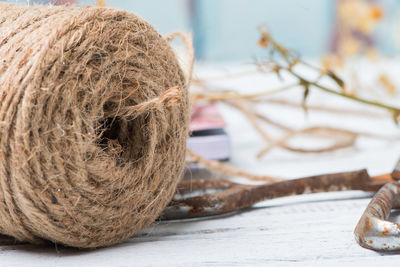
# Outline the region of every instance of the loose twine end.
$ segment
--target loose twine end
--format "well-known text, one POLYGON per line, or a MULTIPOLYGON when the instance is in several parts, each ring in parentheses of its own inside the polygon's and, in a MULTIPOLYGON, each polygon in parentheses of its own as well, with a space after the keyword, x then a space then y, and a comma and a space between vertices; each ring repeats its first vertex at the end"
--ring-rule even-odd
POLYGON ((191 83, 193 74, 193 70, 195 59, 195 53, 193 44, 193 40, 192 36, 184 32, 178 32, 173 32, 167 35, 165 38, 168 42, 170 42, 175 39, 175 38, 180 37, 182 41, 185 46, 187 53, 188 62, 187 79, 187 84, 188 88, 191 83))
MULTIPOLYGON (((182 88, 176 86, 169 89, 164 92, 159 96, 149 100, 130 107, 125 107, 124 110, 119 110, 118 113, 120 115, 131 116, 136 117, 144 113, 155 109, 159 109, 163 107, 171 107, 180 104, 182 95, 181 92, 182 88)), ((185 87, 188 88, 192 80, 193 68, 195 57, 194 49, 193 44, 193 40, 191 36, 183 32, 173 32, 166 36, 165 41, 170 42, 179 36, 181 38, 186 48, 187 52, 187 56, 189 60, 185 87)), ((139 84, 138 87, 133 90, 134 91, 138 90, 139 84)), ((126 100, 130 95, 123 99, 126 100)), ((115 116, 117 114, 111 114, 115 116)))
MULTIPOLYGON (((136 117, 144 113, 152 111, 152 110, 161 109, 164 107, 169 107, 177 105, 181 103, 182 94, 181 93, 181 87, 175 86, 165 91, 159 96, 132 106, 126 106, 121 108, 117 111, 119 116, 136 117)), ((118 114, 106 114, 106 116, 112 117, 118 114)))

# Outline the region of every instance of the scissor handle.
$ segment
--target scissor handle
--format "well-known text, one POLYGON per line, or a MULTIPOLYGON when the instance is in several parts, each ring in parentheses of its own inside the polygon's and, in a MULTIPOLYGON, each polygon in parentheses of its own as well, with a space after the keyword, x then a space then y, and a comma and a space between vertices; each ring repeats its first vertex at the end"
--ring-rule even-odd
POLYGON ((395 182, 393 183, 388 183, 381 188, 372 199, 363 214, 355 229, 354 233, 357 241, 362 247, 378 251, 400 251, 400 224, 387 221, 392 208, 400 208, 400 182, 395 182))
POLYGON ((400 160, 399 160, 394 169, 391 175, 393 179, 398 180, 400 180, 400 160))

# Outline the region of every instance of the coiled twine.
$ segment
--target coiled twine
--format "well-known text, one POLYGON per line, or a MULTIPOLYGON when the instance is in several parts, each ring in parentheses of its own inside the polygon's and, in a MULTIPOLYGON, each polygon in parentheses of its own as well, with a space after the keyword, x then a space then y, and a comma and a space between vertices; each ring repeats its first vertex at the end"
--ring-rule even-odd
POLYGON ((154 221, 171 199, 183 169, 189 119, 187 83, 175 56, 167 42, 146 21, 124 11, 106 8, 86 7, 27 6, 0 2, 0 233, 14 237, 18 240, 42 244, 45 240, 75 247, 86 248, 106 246, 118 243, 130 237, 154 221))

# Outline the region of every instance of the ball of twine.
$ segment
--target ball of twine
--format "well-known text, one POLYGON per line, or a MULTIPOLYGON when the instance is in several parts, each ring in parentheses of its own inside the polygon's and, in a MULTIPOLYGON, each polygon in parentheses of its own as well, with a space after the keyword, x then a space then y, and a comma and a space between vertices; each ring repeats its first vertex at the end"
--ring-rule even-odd
POLYGON ((36 6, 34 7, 0 2, 0 233, 33 243, 42 243, 46 240, 70 246, 84 248, 107 246, 121 242, 130 237, 154 221, 171 199, 183 169, 189 119, 187 83, 174 54, 169 45, 147 22, 130 13, 113 9, 89 7, 85 8, 73 7, 36 6))

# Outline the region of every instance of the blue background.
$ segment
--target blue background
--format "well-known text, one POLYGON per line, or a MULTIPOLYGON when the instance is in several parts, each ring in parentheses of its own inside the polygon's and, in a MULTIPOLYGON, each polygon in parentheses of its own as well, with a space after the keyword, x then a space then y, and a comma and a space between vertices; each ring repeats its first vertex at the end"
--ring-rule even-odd
MULTIPOLYGON (((257 26, 263 25, 282 43, 289 47, 298 51, 305 57, 318 57, 327 52, 329 48, 334 27, 335 11, 335 0, 329 0, 145 0, 107 0, 106 4, 113 7, 125 9, 137 14, 150 22, 162 33, 166 33, 177 30, 194 31, 197 58, 201 60, 214 61, 251 61, 261 51, 257 46, 258 35, 257 26)), ((379 0, 375 1, 384 5, 385 19, 376 34, 379 46, 384 52, 392 55, 396 53, 396 32, 400 37, 399 22, 395 20, 400 14, 400 0, 379 0)), ((84 0, 81 4, 94 4, 94 1, 84 0)), ((27 2, 19 0, 9 2, 27 2)))

